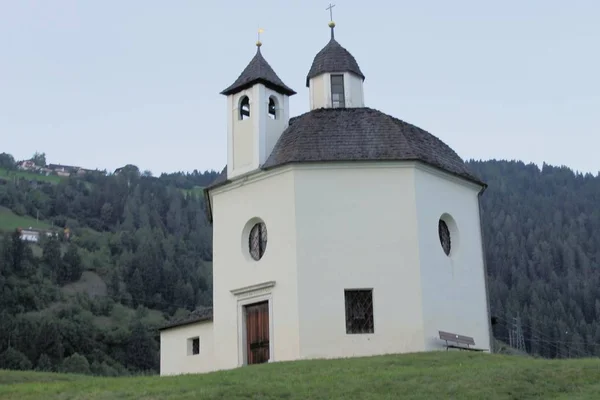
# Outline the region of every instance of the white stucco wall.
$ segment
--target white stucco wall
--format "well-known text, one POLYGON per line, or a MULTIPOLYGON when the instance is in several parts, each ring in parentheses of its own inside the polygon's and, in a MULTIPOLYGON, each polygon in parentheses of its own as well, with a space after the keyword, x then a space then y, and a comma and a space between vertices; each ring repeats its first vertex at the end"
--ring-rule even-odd
POLYGON ((255 87, 248 89, 227 97, 228 148, 228 175, 232 177, 245 172, 253 168, 255 155, 254 156, 255 148, 254 143, 259 139, 255 129, 258 119, 256 113, 259 105, 258 92, 255 87), (250 117, 243 120, 240 119, 240 100, 246 96, 249 98, 250 111, 250 117))
POLYGON ((183 374, 210 372, 216 368, 214 353, 213 324, 211 321, 205 321, 188 325, 162 330, 160 334, 160 376, 183 374), (188 355, 188 339, 199 336, 200 350, 198 355, 188 355))
POLYGON ((352 73, 345 72, 344 75, 344 79, 346 98, 346 107, 364 107, 364 98, 363 83, 362 78, 352 73))
MULTIPOLYGON (((324 73, 314 77, 309 80, 309 103, 310 110, 321 108, 332 108, 331 83, 331 73, 324 73)), ((354 74, 346 72, 341 74, 344 76, 344 84, 345 108, 358 107, 364 107, 364 99, 363 82, 361 78, 354 74)), ((336 75, 340 73, 332 73, 336 75)))
POLYGON ((421 166, 415 172, 415 181, 421 272, 422 300, 426 347, 430 350, 440 348, 439 334, 440 330, 473 337, 476 343, 475 347, 490 349, 490 338, 483 256, 479 216, 478 193, 482 187, 458 179, 433 169, 421 166), (445 254, 440 244, 438 232, 438 221, 442 215, 449 215, 456 225, 457 232, 450 226, 452 247, 449 257, 445 254))
POLYGON ((325 81, 325 74, 321 74, 310 79, 309 82, 309 109, 312 110, 318 108, 325 107, 327 103, 327 93, 325 81))
POLYGON ((410 164, 378 163, 355 163, 346 165, 301 166, 295 171, 298 278, 300 323, 300 353, 302 358, 325 358, 419 351, 424 349, 419 262, 419 251, 413 169, 410 164), (372 288, 374 307, 374 334, 346 334, 344 289, 372 288))
POLYGON ((477 347, 489 348, 489 326, 479 218, 478 187, 418 163, 380 163, 297 165, 249 176, 212 191, 213 235, 214 323, 201 326, 214 329, 213 336, 205 332, 205 345, 214 340, 214 353, 204 352, 207 361, 196 362, 182 353, 193 326, 166 331, 161 336, 161 373, 231 369, 245 364, 243 305, 269 299, 271 354, 271 362, 310 358, 329 358, 412 352, 441 349, 437 331, 443 330, 475 337, 477 347), (346 334, 344 289, 373 289, 374 334, 346 334), (261 260, 253 261, 248 254, 248 231, 258 219, 266 223, 268 238, 266 252, 261 260), (458 226, 459 238, 453 237, 454 252, 448 258, 441 248, 438 235, 438 220, 442 214, 450 214, 458 226))
POLYGON ((280 136, 288 125, 289 119, 289 96, 281 94, 266 87, 262 84, 257 84, 247 89, 227 96, 228 156, 227 168, 228 172, 228 177, 232 178, 258 169, 266 160, 280 136), (240 100, 245 96, 249 97, 250 109, 250 116, 242 121, 239 117, 240 111, 240 100), (274 97, 276 101, 278 114, 277 119, 271 119, 268 114, 269 97, 274 97))
POLYGON ((289 119, 289 96, 283 95, 265 87, 265 95, 263 112, 266 114, 265 123, 265 133, 264 137, 259 136, 262 141, 260 145, 264 147, 260 154, 259 165, 263 164, 271 153, 276 143, 283 132, 288 127, 289 119), (276 119, 269 118, 268 110, 269 100, 272 96, 275 100, 276 108, 276 119))
POLYGON ((295 192, 293 173, 290 169, 283 168, 254 178, 250 177, 214 190, 212 194, 213 220, 213 239, 214 331, 217 363, 222 370, 244 365, 242 305, 267 299, 271 301, 271 337, 272 361, 292 360, 298 357, 298 318, 296 260, 296 250, 295 192), (247 233, 256 217, 262 219, 267 226, 268 238, 266 250, 262 259, 256 262, 249 256, 247 233), (230 291, 264 283, 266 287, 250 289, 235 294, 230 291))

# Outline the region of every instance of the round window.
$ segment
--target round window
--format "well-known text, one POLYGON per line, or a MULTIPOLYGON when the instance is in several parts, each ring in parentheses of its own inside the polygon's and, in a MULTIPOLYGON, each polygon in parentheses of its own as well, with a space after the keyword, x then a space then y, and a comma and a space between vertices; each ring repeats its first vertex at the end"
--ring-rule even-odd
POLYGON ((266 226, 264 222, 257 223, 251 228, 249 236, 249 251, 252 258, 257 261, 262 258, 266 249, 267 243, 267 231, 266 226))
POLYGON ((446 255, 449 255, 451 250, 451 236, 450 231, 447 224, 444 220, 440 219, 438 225, 438 229, 439 239, 442 247, 446 255))

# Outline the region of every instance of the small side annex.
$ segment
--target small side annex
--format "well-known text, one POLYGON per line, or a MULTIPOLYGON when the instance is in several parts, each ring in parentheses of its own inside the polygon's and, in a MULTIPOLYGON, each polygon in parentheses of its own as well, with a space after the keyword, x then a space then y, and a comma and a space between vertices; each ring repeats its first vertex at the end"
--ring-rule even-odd
POLYGON ((215 365, 213 333, 213 313, 211 309, 195 311, 185 318, 173 322, 160 328, 160 361, 160 376, 201 373, 215 370, 215 365), (168 329, 169 335, 161 334, 168 329))

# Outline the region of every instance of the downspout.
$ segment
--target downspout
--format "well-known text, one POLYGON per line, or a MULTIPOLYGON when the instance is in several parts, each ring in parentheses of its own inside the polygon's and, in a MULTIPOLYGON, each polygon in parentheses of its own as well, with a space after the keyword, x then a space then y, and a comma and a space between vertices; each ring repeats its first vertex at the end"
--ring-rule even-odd
POLYGON ((483 259, 484 281, 486 299, 487 317, 487 321, 489 333, 490 347, 490 353, 493 353, 494 341, 494 337, 492 329, 491 318, 491 313, 489 297, 488 284, 488 275, 486 258, 487 258, 482 217, 481 197, 487 188, 487 185, 484 184, 482 188, 478 193, 478 203, 479 221, 480 229, 481 247, 483 259))
POLYGON ((212 210, 209 192, 210 189, 206 188, 203 189, 203 194, 206 206, 206 217, 211 225, 213 221, 212 216, 212 210))

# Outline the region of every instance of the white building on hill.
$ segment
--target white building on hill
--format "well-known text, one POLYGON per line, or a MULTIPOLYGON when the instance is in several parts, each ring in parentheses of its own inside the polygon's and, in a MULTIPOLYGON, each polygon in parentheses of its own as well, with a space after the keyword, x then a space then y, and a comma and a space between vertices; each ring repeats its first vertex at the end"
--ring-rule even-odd
POLYGON ((365 78, 354 57, 335 40, 331 22, 331 40, 315 57, 305 82, 310 95, 310 111, 289 119, 289 98, 296 93, 282 82, 261 54, 259 41, 256 54, 235 82, 221 93, 227 97, 227 166, 206 192, 213 229, 213 310, 161 328, 161 375, 168 375, 230 369, 250 364, 313 358, 331 358, 439 350, 446 350, 439 330, 472 337, 478 348, 490 349, 491 332, 488 307, 479 202, 485 184, 469 172, 462 159, 438 138, 415 126, 366 106, 363 83, 365 78))

